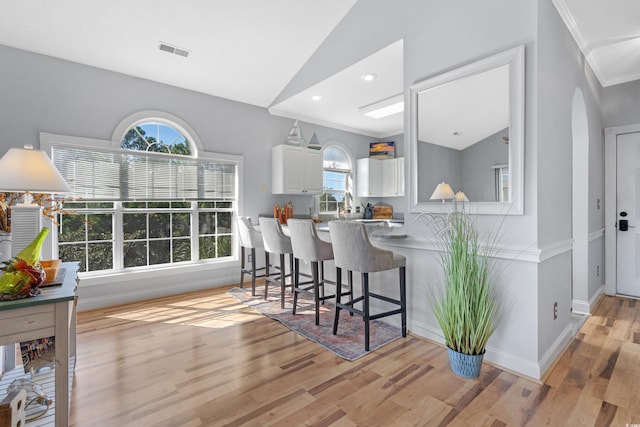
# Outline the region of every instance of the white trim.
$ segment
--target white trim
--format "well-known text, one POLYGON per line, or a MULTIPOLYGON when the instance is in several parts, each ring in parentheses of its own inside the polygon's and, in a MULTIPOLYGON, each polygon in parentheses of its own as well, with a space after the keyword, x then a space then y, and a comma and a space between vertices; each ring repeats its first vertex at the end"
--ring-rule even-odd
POLYGON ((554 363, 561 355, 570 344, 574 338, 577 332, 577 326, 573 324, 568 324, 555 340, 549 348, 540 359, 538 363, 539 374, 534 378, 541 379, 548 370, 552 367, 554 363))
POLYGON ((597 301, 604 292, 604 285, 601 285, 597 290, 593 296, 587 301, 573 299, 571 307, 572 307, 572 313, 584 315, 591 315, 592 309, 595 305, 597 301))
MULTIPOLYGON (((493 347, 488 345, 486 351, 484 359, 488 362, 498 366, 520 374, 525 375, 533 379, 537 380, 541 379, 541 374, 543 371, 540 364, 517 357, 511 354, 500 351, 493 347)), ((440 329, 425 325, 411 324, 409 327, 410 331, 417 336, 427 339, 443 346, 445 345, 445 341, 440 329)))
POLYGON ((592 242, 599 239, 604 237, 605 235, 605 228, 601 228, 601 229, 596 230, 589 233, 588 240, 590 242, 592 242))
MULTIPOLYGON (((80 273, 79 298, 79 309, 84 310, 118 304, 215 287, 237 282, 239 267, 239 243, 237 238, 233 249, 231 259, 217 262, 201 261, 176 265, 158 266, 151 270, 129 270, 107 273, 80 273)), ((111 141, 40 132, 40 148, 50 155, 54 143, 80 146, 112 149, 111 141)), ((198 159, 234 161, 237 166, 236 210, 235 215, 243 211, 244 191, 240 191, 243 187, 243 170, 244 156, 200 151, 198 159)))
MULTIPOLYGON (((570 239, 552 243, 543 247, 537 247, 533 245, 527 247, 511 245, 496 245, 493 251, 491 258, 534 263, 541 263, 555 257, 572 251, 573 241, 570 239)), ((404 239, 392 239, 372 237, 372 241, 392 247, 405 248, 417 250, 434 251, 439 251, 440 246, 438 242, 419 237, 412 237, 410 236, 404 239)))
POLYGON ((524 137, 525 119, 525 45, 515 47, 417 83, 411 86, 409 91, 410 105, 409 113, 410 127, 410 135, 408 147, 408 156, 411 161, 410 167, 409 212, 427 212, 440 213, 446 210, 442 203, 422 202, 418 200, 418 166, 417 162, 418 130, 418 97, 419 93, 460 78, 494 68, 502 65, 509 64, 509 89, 510 95, 509 118, 509 164, 510 172, 509 176, 510 202, 506 203, 493 202, 489 203, 468 202, 478 214, 524 215, 524 150, 525 142, 524 137))
POLYGON ((605 293, 608 295, 616 295, 617 291, 617 243, 616 239, 617 229, 617 158, 617 136, 635 132, 640 132, 640 123, 634 124, 605 128, 605 142, 604 149, 605 171, 604 175, 605 183, 605 202, 604 206, 605 228, 605 293))

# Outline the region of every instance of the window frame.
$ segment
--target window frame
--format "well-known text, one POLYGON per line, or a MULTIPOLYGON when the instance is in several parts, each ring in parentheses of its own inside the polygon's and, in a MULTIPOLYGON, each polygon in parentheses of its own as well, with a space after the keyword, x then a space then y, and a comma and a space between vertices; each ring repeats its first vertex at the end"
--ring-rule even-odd
MULTIPOLYGON (((228 268, 230 264, 237 265, 239 254, 239 243, 234 219, 243 208, 243 156, 211 152, 198 149, 199 139, 193 134, 184 134, 195 147, 194 151, 197 155, 197 159, 205 161, 219 161, 236 164, 235 192, 236 196, 232 203, 231 216, 232 241, 231 256, 227 257, 166 264, 159 264, 142 267, 135 267, 128 269, 116 269, 116 261, 113 270, 102 270, 91 272, 81 272, 79 277, 111 277, 115 275, 135 272, 143 277, 159 277, 167 273, 161 273, 169 269, 188 269, 195 271, 194 266, 201 265, 206 265, 210 268, 228 268)), ((114 141, 53 134, 42 132, 40 136, 40 148, 51 156, 54 145, 70 145, 84 148, 113 149, 114 141)), ((44 224, 53 230, 43 246, 42 258, 57 258, 58 248, 57 230, 54 223, 44 224)), ((123 237, 119 231, 122 227, 122 209, 114 209, 114 262, 121 258, 121 253, 115 253, 115 251, 120 251, 123 237)), ((196 228, 197 218, 192 223, 192 239, 198 239, 200 231, 196 228)), ((148 116, 143 121, 153 121, 148 116)), ((176 127, 179 131, 184 132, 180 127, 176 127)), ((192 244, 192 254, 195 249, 192 244)), ((129 124, 130 127, 137 124, 129 124)), ((197 216, 197 212, 191 215, 197 216)), ((119 149, 120 140, 117 145, 119 149)), ((185 157, 196 157, 193 155, 185 157)))
POLYGON ((324 173, 327 171, 341 173, 345 174, 345 179, 346 179, 344 192, 340 190, 337 190, 345 195, 344 199, 346 204, 349 204, 350 208, 355 203, 354 199, 355 193, 353 187, 354 175, 354 162, 351 153, 343 144, 336 141, 330 141, 322 148, 323 162, 323 192, 317 197, 318 205, 318 211, 320 215, 327 215, 338 214, 334 211, 322 210, 322 203, 321 199, 325 194, 326 186, 324 173), (337 168, 326 168, 324 163, 325 163, 324 155, 327 149, 332 148, 333 147, 338 148, 345 155, 350 167, 349 169, 337 168))

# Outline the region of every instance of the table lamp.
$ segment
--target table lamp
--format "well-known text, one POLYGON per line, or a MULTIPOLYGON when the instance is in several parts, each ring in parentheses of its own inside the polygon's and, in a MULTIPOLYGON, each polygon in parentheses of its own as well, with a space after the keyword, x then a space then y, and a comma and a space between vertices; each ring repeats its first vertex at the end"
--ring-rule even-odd
POLYGON ((436 200, 440 199, 443 203, 447 200, 455 199, 455 195, 450 185, 444 181, 439 183, 432 194, 430 198, 432 200, 436 200))
POLYGON ((53 194, 68 193, 72 191, 62 176, 55 167, 47 154, 40 150, 36 150, 30 145, 25 145, 24 148, 10 148, 0 160, 0 191, 7 192, 25 192, 23 203, 11 207, 12 258, 35 238, 42 228, 42 207, 33 202, 31 193, 46 193, 53 194))

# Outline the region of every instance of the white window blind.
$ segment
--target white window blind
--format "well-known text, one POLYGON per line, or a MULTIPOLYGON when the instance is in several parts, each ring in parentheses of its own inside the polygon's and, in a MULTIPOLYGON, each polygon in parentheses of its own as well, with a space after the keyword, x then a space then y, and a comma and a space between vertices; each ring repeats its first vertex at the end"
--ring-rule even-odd
POLYGON ((215 199, 233 200, 236 196, 236 164, 232 162, 216 161, 146 152, 100 149, 86 149, 81 147, 55 144, 52 148, 52 159, 55 165, 72 189, 74 196, 89 200, 192 200, 215 199))

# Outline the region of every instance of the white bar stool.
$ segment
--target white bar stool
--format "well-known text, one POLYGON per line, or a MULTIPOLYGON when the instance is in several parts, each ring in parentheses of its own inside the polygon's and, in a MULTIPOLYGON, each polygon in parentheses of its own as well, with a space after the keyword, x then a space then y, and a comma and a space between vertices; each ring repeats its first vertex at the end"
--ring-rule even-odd
POLYGON ((267 299, 269 282, 279 284, 281 289, 281 307, 284 308, 284 303, 285 291, 287 286, 292 286, 294 284, 286 285, 286 277, 293 277, 293 252, 290 237, 283 233, 279 220, 274 218, 260 217, 259 220, 265 251, 265 299, 267 299), (269 271, 270 264, 269 259, 270 254, 279 255, 279 272, 271 274, 269 271), (285 255, 289 255, 290 273, 286 274, 285 270, 286 266, 285 261, 285 255))
POLYGON ((238 230, 241 248, 241 268, 240 287, 244 288, 244 274, 251 274, 251 279, 252 295, 255 296, 255 292, 256 278, 261 278, 266 276, 263 274, 258 275, 257 272, 265 269, 264 267, 260 268, 256 268, 256 249, 265 247, 264 246, 263 240, 261 232, 255 229, 253 225, 250 217, 240 216, 237 219, 238 230), (247 269, 245 266, 246 255, 245 250, 250 248, 251 258, 251 268, 247 269))

